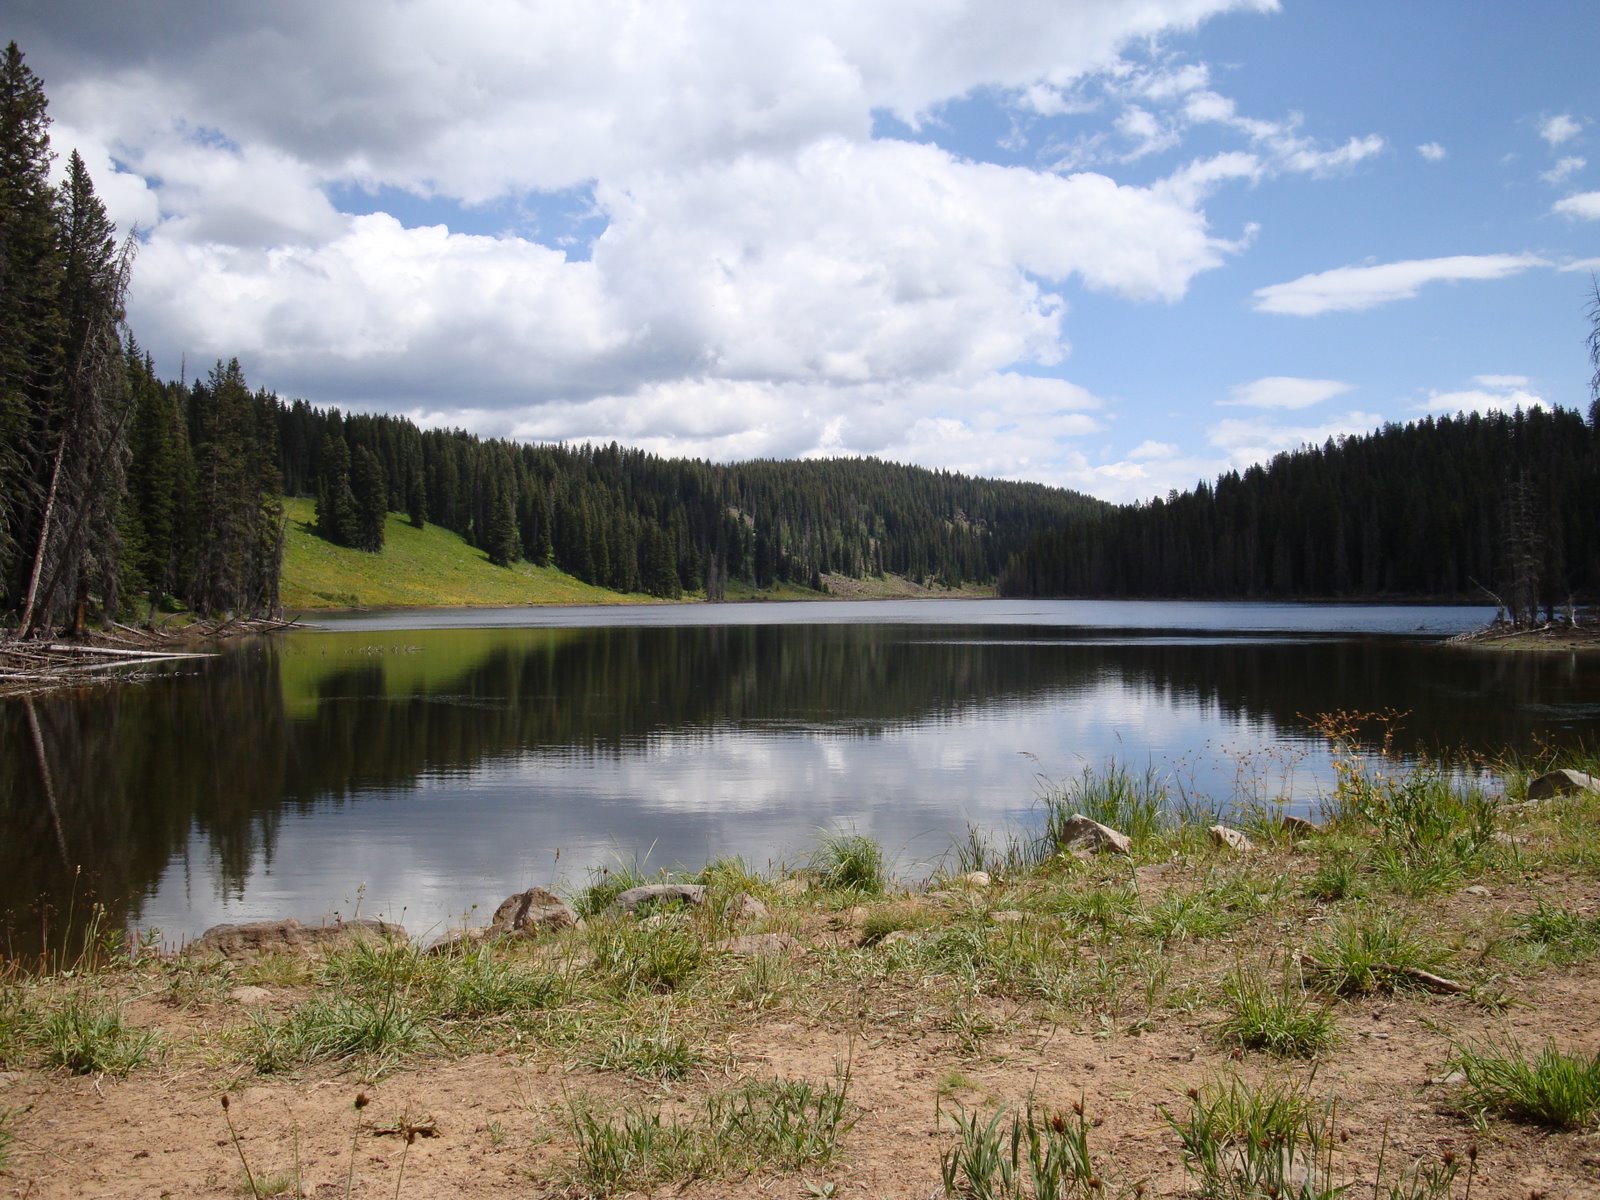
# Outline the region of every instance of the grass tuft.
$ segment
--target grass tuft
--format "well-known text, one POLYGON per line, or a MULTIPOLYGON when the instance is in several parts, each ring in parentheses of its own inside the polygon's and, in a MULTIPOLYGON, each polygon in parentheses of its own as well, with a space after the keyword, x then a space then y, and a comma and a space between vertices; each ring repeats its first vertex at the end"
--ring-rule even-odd
POLYGON ((1103 1195, 1104 1184, 1088 1146, 1089 1123, 1081 1099, 1067 1112, 1037 1112, 1031 1100, 1020 1116, 999 1108, 985 1122, 979 1114, 957 1106, 953 1116, 956 1128, 956 1143, 941 1154, 941 1169, 946 1197, 967 1197, 973 1200, 1085 1200, 1103 1195))
POLYGON ((1600 952, 1600 917, 1582 916, 1540 900, 1536 911, 1528 916, 1517 929, 1519 939, 1538 957, 1554 964, 1567 964, 1591 958, 1600 952))
POLYGON ((589 939, 595 955, 595 969, 618 995, 641 992, 672 993, 698 974, 707 957, 705 942, 686 914, 663 913, 644 921, 626 920, 596 921, 589 926, 589 939))
POLYGON ((702 1057, 687 1041, 663 1029, 659 1032, 642 1034, 624 1030, 586 1059, 586 1064, 600 1070, 626 1072, 645 1079, 675 1080, 684 1078, 703 1061, 702 1057))
POLYGON ((1240 965, 1224 980, 1223 991, 1230 1010, 1221 1027, 1222 1038, 1248 1049, 1265 1051, 1281 1057, 1312 1058, 1327 1052, 1336 1041, 1336 1020, 1328 1008, 1312 999, 1297 976, 1285 969, 1276 987, 1259 972, 1240 965))
POLYGON ((1326 937, 1309 952, 1314 976, 1323 988, 1343 996, 1394 992, 1416 986, 1412 971, 1434 971, 1447 957, 1445 951, 1409 931, 1403 917, 1393 913, 1361 906, 1331 926, 1326 937))
POLYGON ((1600 1119, 1600 1053, 1588 1058, 1564 1054, 1551 1041, 1531 1060, 1515 1042, 1499 1045, 1491 1042, 1479 1045, 1458 1044, 1451 1064, 1465 1076, 1468 1104, 1480 1111, 1493 1111, 1513 1119, 1556 1129, 1575 1130, 1593 1128, 1600 1119))
POLYGON ((1063 837, 1061 829, 1074 814, 1081 814, 1125 834, 1137 845, 1161 834, 1171 825, 1171 808, 1167 788, 1151 767, 1141 775, 1135 775, 1123 764, 1112 762, 1100 770, 1086 765, 1079 777, 1064 784, 1051 784, 1040 798, 1044 819, 1043 839, 1052 852, 1060 848, 1063 837))
POLYGON ((762 1170, 791 1171, 826 1165, 835 1159, 840 1140, 854 1124, 847 1101, 849 1072, 847 1066, 827 1086, 792 1080, 750 1081, 707 1098, 701 1110, 683 1117, 667 1117, 657 1108, 631 1107, 612 1117, 600 1117, 577 1103, 570 1108, 578 1155, 570 1170, 572 1181, 593 1196, 603 1197, 630 1191, 645 1191, 666 1183, 684 1184, 702 1178, 733 1178, 762 1170))
POLYGON ((125 1024, 119 1010, 111 1003, 79 994, 45 1015, 39 1030, 48 1064, 82 1075, 102 1073, 123 1076, 150 1060, 160 1046, 160 1037, 155 1031, 133 1028, 125 1024))
POLYGON ((1202 1196, 1210 1200, 1258 1200, 1262 1197, 1292 1197, 1296 1200, 1333 1200, 1346 1189, 1333 1183, 1334 1105, 1315 1103, 1298 1085, 1272 1082, 1253 1087, 1233 1076, 1227 1081, 1188 1091, 1188 1110, 1179 1118, 1163 1107, 1163 1115, 1181 1139, 1186 1168, 1197 1178, 1202 1196))
POLYGON ((838 829, 822 832, 808 867, 822 888, 874 896, 883 894, 888 884, 888 872, 883 850, 875 840, 865 835, 838 829))

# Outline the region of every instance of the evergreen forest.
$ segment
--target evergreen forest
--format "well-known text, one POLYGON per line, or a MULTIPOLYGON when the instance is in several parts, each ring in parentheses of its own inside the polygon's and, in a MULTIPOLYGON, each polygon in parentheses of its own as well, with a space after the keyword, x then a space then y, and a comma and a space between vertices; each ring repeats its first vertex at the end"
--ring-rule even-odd
POLYGON ((1070 523, 1042 535, 1006 567, 999 582, 1002 595, 1249 598, 1421 598, 1493 600, 1518 623, 1600 595, 1600 406, 1597 400, 1587 415, 1561 408, 1428 418, 1279 455, 1268 464, 1226 474, 1189 492, 1108 510, 1095 520, 1070 523))

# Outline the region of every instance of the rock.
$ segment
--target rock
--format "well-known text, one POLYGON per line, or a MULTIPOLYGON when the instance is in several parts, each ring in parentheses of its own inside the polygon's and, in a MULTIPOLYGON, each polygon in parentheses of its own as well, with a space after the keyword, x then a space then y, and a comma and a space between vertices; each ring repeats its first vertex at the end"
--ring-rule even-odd
POLYGON ((989 913, 989 917, 992 922, 1001 924, 1018 923, 1024 920, 1024 913, 1018 910, 1000 910, 989 913))
POLYGON ((618 894, 610 906, 610 912, 636 916, 641 910, 665 903, 677 903, 698 908, 706 902, 707 889, 703 884, 667 884, 644 885, 629 889, 618 894))
POLYGON ((464 954, 497 935, 497 931, 489 927, 475 927, 459 929, 449 932, 426 950, 429 955, 440 956, 454 954, 464 954))
POLYGON ((1584 791, 1600 793, 1600 780, 1583 772, 1571 769, 1561 769, 1542 774, 1528 783, 1527 796, 1530 801, 1543 800, 1584 791))
POLYGON ((1483 885, 1476 884, 1467 886, 1463 890, 1463 894, 1478 897, 1490 897, 1492 894, 1489 888, 1483 885))
POLYGON ((185 954, 217 953, 228 959, 245 958, 264 953, 280 952, 315 953, 356 944, 408 939, 406 932, 401 925, 369 919, 361 919, 317 926, 305 926, 292 917, 284 920, 214 926, 185 948, 185 954))
POLYGON ((972 888, 979 889, 988 888, 992 882, 990 874, 984 871, 976 870, 960 876, 956 882, 972 888))
POLYGON ((881 946, 887 946, 902 942, 916 941, 918 935, 915 931, 907 929, 897 929, 886 934, 874 944, 881 946))
POLYGON ((1304 817, 1295 815, 1284 815, 1281 820, 1281 827, 1291 838, 1296 839, 1321 833, 1323 828, 1318 824, 1304 817))
POLYGON ((1061 828, 1058 844, 1063 851, 1083 851, 1091 853, 1111 852, 1125 855, 1131 852, 1131 842, 1127 835, 1097 822, 1082 814, 1074 814, 1061 828))
POLYGON ((246 985, 233 988, 228 994, 228 1000, 245 1005, 254 1005, 268 1002, 271 998, 271 993, 268 989, 257 986, 246 985))
POLYGON ((768 911, 765 905, 757 898, 747 893, 740 893, 737 898, 737 914, 741 919, 752 920, 761 920, 767 917, 768 911))
POLYGON ((1441 1075, 1430 1079, 1428 1083, 1432 1085, 1449 1086, 1467 1083, 1467 1076, 1459 1070, 1453 1070, 1441 1075))
MULTIPOLYGON (((620 893, 613 901, 608 911, 626 915, 637 915, 643 910, 665 903, 677 903, 698 908, 707 902, 708 894, 705 885, 668 883, 639 886, 620 893)), ((734 914, 743 919, 761 919, 767 917, 767 909, 762 902, 747 893, 739 893, 734 902, 734 914)))
POLYGON ((715 944, 715 949, 744 957, 772 956, 803 953, 804 947, 798 939, 785 931, 772 933, 745 935, 722 940, 715 944))
POLYGON ((1241 853, 1251 853, 1256 849, 1255 845, 1243 832, 1217 823, 1209 828, 1208 833, 1213 843, 1219 847, 1241 853))
POLYGON ((576 913, 561 897, 543 887, 533 887, 523 892, 510 896, 498 906, 490 921, 489 932, 497 934, 522 934, 530 936, 543 932, 553 932, 575 927, 579 924, 576 913))

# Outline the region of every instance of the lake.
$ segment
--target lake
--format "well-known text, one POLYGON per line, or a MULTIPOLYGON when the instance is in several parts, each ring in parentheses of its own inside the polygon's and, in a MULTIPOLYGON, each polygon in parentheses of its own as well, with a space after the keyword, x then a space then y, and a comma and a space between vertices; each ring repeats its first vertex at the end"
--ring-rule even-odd
POLYGON ((1193 803, 1283 796, 1306 809, 1332 786, 1329 753, 1307 718, 1333 710, 1404 710, 1400 747, 1407 755, 1462 748, 1493 754, 1600 735, 1600 655, 1486 653, 1441 644, 1445 636, 1486 622, 1489 609, 1403 606, 931 600, 404 612, 326 618, 321 628, 250 641, 139 683, 0 702, 0 903, 11 948, 21 953, 91 896, 125 922, 176 942, 219 922, 281 917, 384 916, 425 937, 534 883, 576 888, 607 863, 687 868, 730 853, 761 867, 803 861, 821 829, 844 828, 879 839, 904 877, 926 875, 968 826, 1026 829, 1041 789, 1114 761, 1159 775, 1176 799, 1193 803))

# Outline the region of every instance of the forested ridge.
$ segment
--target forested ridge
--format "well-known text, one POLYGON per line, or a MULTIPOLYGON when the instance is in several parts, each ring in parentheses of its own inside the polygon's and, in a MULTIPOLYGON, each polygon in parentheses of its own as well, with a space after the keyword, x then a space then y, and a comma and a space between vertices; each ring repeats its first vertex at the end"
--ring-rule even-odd
POLYGON ((523 444, 451 430, 422 430, 405 418, 325 410, 299 401, 275 406, 286 490, 318 498, 318 530, 340 542, 375 549, 358 527, 381 532, 381 523, 360 514, 395 510, 452 529, 501 564, 520 559, 554 565, 588 583, 671 598, 692 590, 716 599, 732 579, 763 588, 782 581, 818 587, 829 573, 857 577, 890 573, 945 586, 991 582, 1034 534, 1107 507, 1076 492, 1034 484, 992 481, 865 458, 714 464, 700 460, 661 457, 613 444, 523 444))
POLYGON ((1005 567, 999 586, 1003 595, 1274 598, 1303 597, 1419 597, 1497 599, 1515 616, 1600 596, 1600 405, 1598 401, 1587 414, 1560 408, 1428 418, 1281 454, 1266 465, 1228 473, 1189 492, 1109 510, 1096 520, 1073 522, 1041 535, 1005 567))

